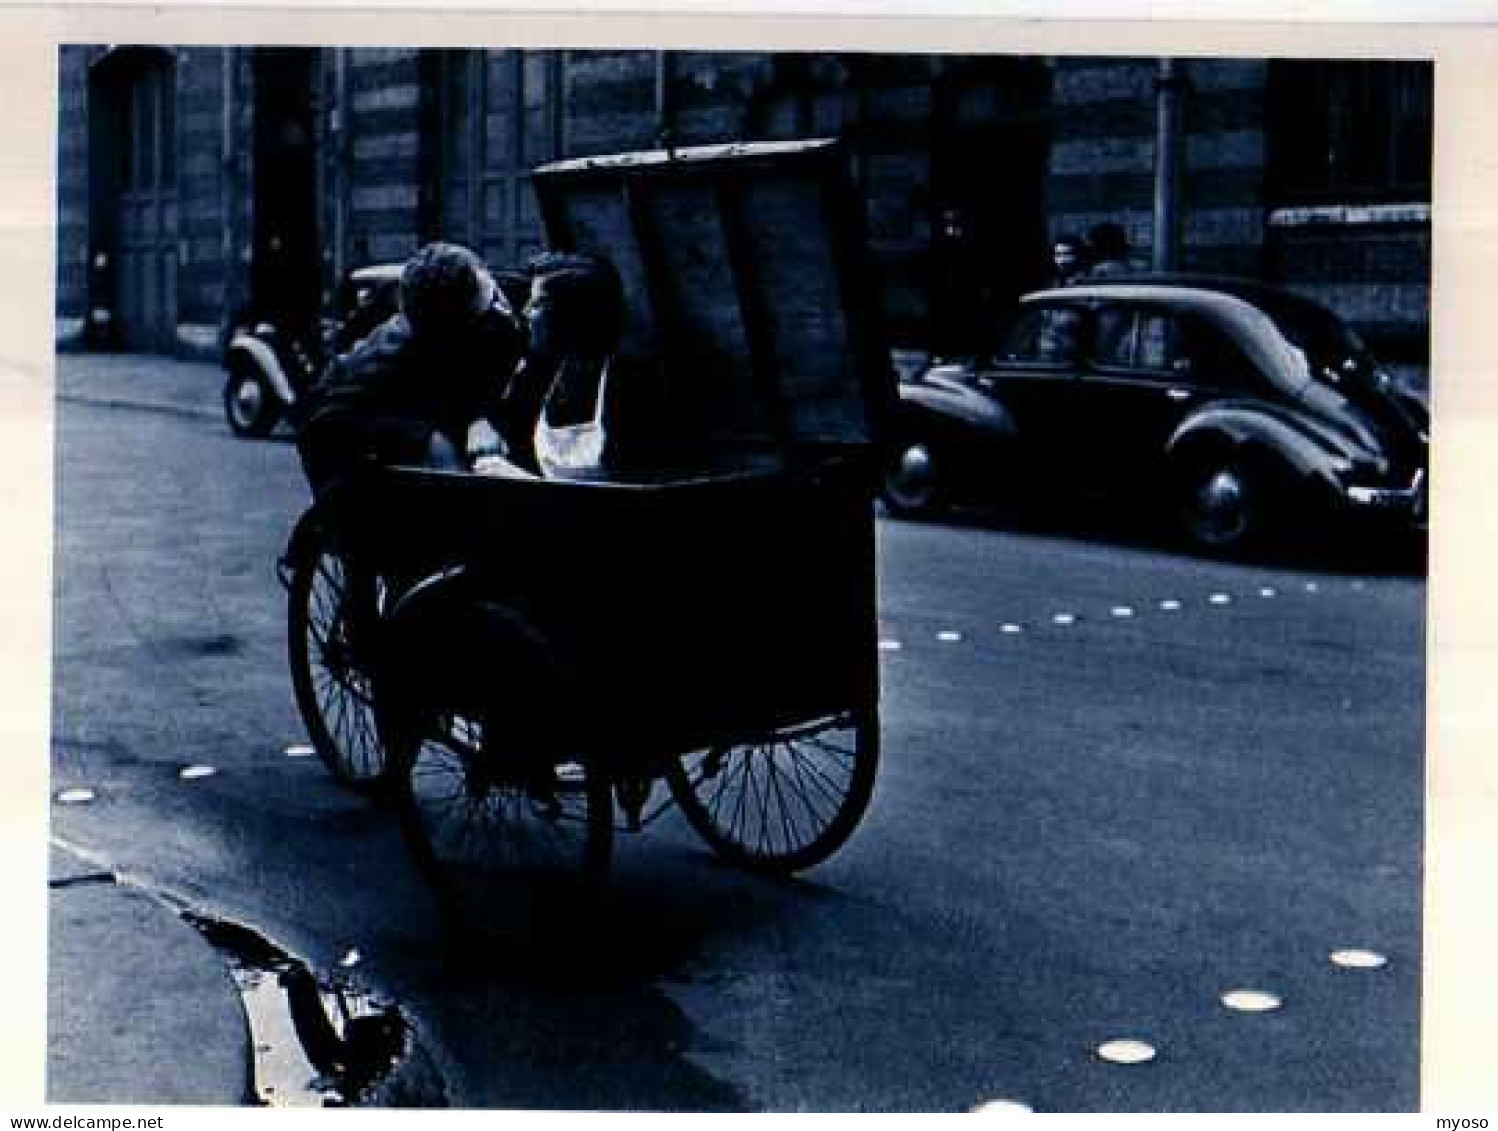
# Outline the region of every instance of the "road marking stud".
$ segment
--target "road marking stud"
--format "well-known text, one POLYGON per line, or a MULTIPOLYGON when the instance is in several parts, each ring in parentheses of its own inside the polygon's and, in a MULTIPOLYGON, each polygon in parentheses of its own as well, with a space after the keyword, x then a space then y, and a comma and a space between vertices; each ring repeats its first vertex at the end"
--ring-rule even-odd
POLYGON ((900 641, 891 639, 880 640, 878 647, 880 651, 895 652, 902 650, 902 645, 900 641))
POLYGON ((1063 626, 1075 624, 1077 618, 1074 614, 1068 613, 1056 613, 1052 619, 1054 624, 1063 626))
POLYGON ((1162 611, 1172 612, 1178 611, 1182 608, 1182 604, 1179 600, 1173 599, 1161 600, 1159 606, 1162 611))
POLYGON ((1230 1010, 1246 1013, 1258 1013, 1275 1011, 1282 1007, 1282 1000, 1278 995, 1265 991, 1246 989, 1235 989, 1221 995, 1221 1003, 1230 1010))
POLYGON ((313 756, 315 753, 315 749, 311 744, 301 743, 288 745, 283 752, 288 758, 304 758, 313 756))
POLYGON ((182 780, 195 780, 213 776, 218 772, 215 767, 203 764, 195 764, 181 767, 178 777, 182 780))
POLYGON ((1356 969, 1378 969, 1387 965, 1388 959, 1383 955, 1373 951, 1359 948, 1350 948, 1335 951, 1329 956, 1332 963, 1343 968, 1356 969))
POLYGON ((1106 1042, 1098 1047, 1095 1051, 1098 1058, 1107 1062, 1122 1065, 1134 1065, 1146 1063, 1154 1060, 1157 1054, 1154 1046, 1144 1041, 1132 1039, 1119 1039, 1106 1042))
POLYGON ((1111 609, 1111 615, 1117 618, 1129 618, 1134 616, 1134 609, 1129 606, 1124 606, 1116 606, 1111 609))
POLYGON ((963 638, 961 633, 953 630, 943 630, 937 634, 938 640, 949 643, 956 642, 960 642, 963 638))
POLYGON ((67 805, 86 804, 96 800, 96 795, 93 790, 85 787, 76 787, 63 790, 56 794, 55 799, 57 803, 67 805))
POLYGON ((1223 593, 1214 593, 1209 597, 1209 601, 1212 605, 1223 606, 1231 603, 1232 599, 1230 595, 1223 593))
POLYGON ((1000 1099, 979 1103, 970 1109, 970 1113, 1003 1115, 1012 1114, 1033 1114, 1033 1109, 1027 1105, 1018 1101, 1000 1099))
POLYGON ((1000 628, 1001 633, 1010 635, 1022 633, 1023 629, 1021 625, 1016 623, 1003 623, 1000 628))

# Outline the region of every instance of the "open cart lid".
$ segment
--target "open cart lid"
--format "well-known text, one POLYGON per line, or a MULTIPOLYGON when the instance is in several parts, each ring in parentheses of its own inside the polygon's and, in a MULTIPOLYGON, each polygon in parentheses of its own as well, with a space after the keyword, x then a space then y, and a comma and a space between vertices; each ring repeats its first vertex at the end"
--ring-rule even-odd
POLYGON ((817 140, 711 146, 591 157, 547 165, 534 171, 534 185, 551 244, 557 250, 598 254, 613 262, 621 277, 628 307, 620 356, 661 361, 673 387, 706 407, 712 434, 804 445, 863 445, 875 442, 879 420, 894 394, 889 357, 877 331, 875 289, 866 261, 862 200, 849 174, 846 153, 835 141, 817 140))

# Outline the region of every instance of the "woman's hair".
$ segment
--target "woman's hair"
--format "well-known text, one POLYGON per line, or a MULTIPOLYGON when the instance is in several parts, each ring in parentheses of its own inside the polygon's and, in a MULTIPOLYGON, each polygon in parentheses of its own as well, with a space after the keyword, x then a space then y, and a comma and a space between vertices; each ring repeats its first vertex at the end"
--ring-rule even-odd
POLYGON ((623 328, 625 307, 622 283, 616 270, 608 260, 598 255, 567 252, 545 252, 529 261, 526 272, 532 280, 532 294, 545 299, 556 332, 578 353, 607 354, 616 347, 623 328))

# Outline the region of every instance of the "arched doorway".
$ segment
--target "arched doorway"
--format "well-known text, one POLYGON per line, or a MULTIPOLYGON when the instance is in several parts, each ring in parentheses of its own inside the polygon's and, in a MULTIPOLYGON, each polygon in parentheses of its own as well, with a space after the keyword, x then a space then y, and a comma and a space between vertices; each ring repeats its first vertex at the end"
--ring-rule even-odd
POLYGON ((176 345, 177 300, 176 59, 168 49, 146 47, 111 48, 92 65, 89 89, 90 153, 90 333, 96 345, 151 352, 174 352, 176 345))

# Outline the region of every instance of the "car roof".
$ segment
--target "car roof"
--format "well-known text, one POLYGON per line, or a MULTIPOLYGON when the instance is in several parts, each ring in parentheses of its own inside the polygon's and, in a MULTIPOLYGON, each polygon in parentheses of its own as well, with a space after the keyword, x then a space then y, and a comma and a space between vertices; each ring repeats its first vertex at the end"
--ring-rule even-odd
POLYGON ((1304 384, 1303 361, 1266 311, 1305 309, 1325 310, 1316 303, 1290 292, 1249 280, 1219 276, 1140 272, 1084 280, 1072 285, 1033 292, 1020 298, 1021 305, 1051 301, 1082 303, 1104 300, 1165 303, 1178 310, 1188 310, 1202 315, 1229 332, 1260 369, 1277 381, 1294 387, 1304 384))

